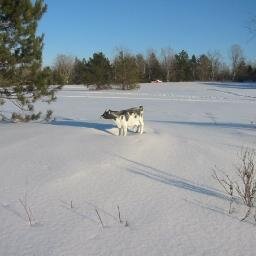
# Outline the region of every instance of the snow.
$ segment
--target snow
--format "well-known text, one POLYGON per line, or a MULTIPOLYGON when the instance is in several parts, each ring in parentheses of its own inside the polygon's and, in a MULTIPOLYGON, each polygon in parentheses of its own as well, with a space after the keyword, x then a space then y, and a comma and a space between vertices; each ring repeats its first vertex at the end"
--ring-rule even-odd
MULTIPOLYGON (((212 176, 212 169, 215 165, 224 170, 232 177, 236 177, 234 165, 238 163, 238 154, 242 147, 255 147, 256 123, 256 84, 222 83, 164 83, 156 84, 141 84, 140 90, 128 91, 90 91, 82 86, 67 86, 58 93, 58 101, 49 106, 37 105, 38 109, 53 109, 55 119, 49 123, 39 122, 25 123, 0 123, 0 255, 139 255, 199 255, 216 256, 255 255, 256 245, 256 228, 252 218, 244 222, 239 221, 245 210, 242 205, 237 205, 234 213, 229 216, 227 198, 212 176), (131 132, 125 137, 115 136, 118 129, 110 122, 99 117, 107 109, 122 109, 139 105, 144 105, 145 133, 140 135, 131 132), (29 224, 24 210, 19 202, 25 195, 34 219, 31 227, 29 224), (119 223, 117 206, 119 206, 123 223, 119 223), (95 210, 97 208, 104 225, 103 229, 95 210)), ((11 105, 5 105, 5 112, 10 111, 11 105)))

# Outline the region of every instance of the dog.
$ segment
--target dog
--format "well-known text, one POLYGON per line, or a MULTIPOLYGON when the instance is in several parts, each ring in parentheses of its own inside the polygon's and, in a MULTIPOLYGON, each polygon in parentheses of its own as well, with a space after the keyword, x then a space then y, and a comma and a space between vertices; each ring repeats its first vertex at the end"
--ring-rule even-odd
POLYGON ((119 137, 121 135, 126 136, 127 134, 128 128, 136 129, 137 134, 138 133, 143 134, 144 130, 144 121, 143 114, 144 110, 143 106, 138 106, 140 107, 135 107, 119 111, 114 111, 109 109, 104 112, 101 116, 102 118, 112 120, 117 125, 119 133, 118 132, 119 137))

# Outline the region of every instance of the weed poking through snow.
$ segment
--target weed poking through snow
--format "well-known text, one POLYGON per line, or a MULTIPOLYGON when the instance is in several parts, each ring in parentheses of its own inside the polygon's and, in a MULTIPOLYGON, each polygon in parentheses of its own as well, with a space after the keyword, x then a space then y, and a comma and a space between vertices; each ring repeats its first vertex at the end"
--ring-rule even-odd
POLYGON ((229 196, 230 200, 229 209, 229 214, 233 213, 232 212, 231 208, 235 198, 234 191, 236 194, 247 208, 247 210, 244 216, 240 221, 243 221, 252 215, 256 223, 256 220, 256 172, 256 165, 255 167, 256 162, 255 158, 256 154, 254 150, 246 148, 248 149, 242 149, 239 158, 241 163, 236 167, 236 171, 239 181, 235 181, 231 180, 229 176, 223 172, 224 177, 220 177, 216 172, 221 172, 215 167, 213 170, 213 176, 216 181, 221 185, 225 192, 229 196))

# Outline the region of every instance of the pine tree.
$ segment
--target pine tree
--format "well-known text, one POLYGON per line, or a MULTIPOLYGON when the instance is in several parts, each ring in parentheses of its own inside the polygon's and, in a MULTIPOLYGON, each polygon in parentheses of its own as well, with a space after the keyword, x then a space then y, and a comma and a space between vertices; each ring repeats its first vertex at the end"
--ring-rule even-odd
POLYGON ((248 67, 246 64, 244 60, 243 60, 238 64, 236 74, 236 81, 241 82, 245 82, 243 81, 249 80, 248 67))
POLYGON ((185 50, 182 50, 180 53, 175 55, 176 73, 176 77, 177 81, 188 81, 192 80, 192 75, 190 62, 188 54, 185 50))
POLYGON ((159 60, 158 60, 156 55, 153 51, 149 53, 147 59, 147 66, 148 82, 159 79, 162 80, 163 74, 159 60))
POLYGON ((192 75, 192 79, 193 81, 197 80, 197 71, 196 73, 197 69, 197 61, 195 55, 192 55, 191 60, 190 58, 191 71, 192 75))
POLYGON ((147 81, 146 76, 146 62, 142 54, 137 54, 136 57, 136 62, 138 70, 139 82, 145 82, 147 81))
POLYGON ((87 63, 88 77, 88 84, 92 84, 96 85, 97 89, 100 89, 108 87, 111 81, 111 67, 110 62, 106 56, 101 52, 97 53, 94 53, 92 58, 89 59, 87 63))
POLYGON ((139 73, 136 61, 136 57, 135 57, 128 53, 123 51, 120 51, 114 60, 113 65, 114 78, 113 79, 115 84, 121 85, 121 89, 125 90, 130 89, 132 89, 136 87, 138 82, 139 82, 139 73))
POLYGON ((76 58, 74 63, 73 70, 71 76, 71 83, 74 84, 86 84, 86 81, 88 81, 87 76, 88 78, 87 64, 86 60, 84 58, 81 60, 80 60, 77 58, 76 58))
MULTIPOLYGON (((35 114, 33 111, 33 105, 35 101, 44 96, 46 101, 50 102, 55 99, 54 93, 55 88, 47 86, 48 75, 47 70, 42 70, 41 66, 42 60, 43 35, 37 37, 36 32, 38 22, 46 11, 47 7, 42 0, 30 1, 32 0, 0 0, 0 100, 3 105, 7 101, 11 102, 23 112, 19 114, 14 113, 13 118, 27 121, 33 119, 39 118, 40 113, 35 114)), ((0 109, 1 116, 3 116, 0 109)))

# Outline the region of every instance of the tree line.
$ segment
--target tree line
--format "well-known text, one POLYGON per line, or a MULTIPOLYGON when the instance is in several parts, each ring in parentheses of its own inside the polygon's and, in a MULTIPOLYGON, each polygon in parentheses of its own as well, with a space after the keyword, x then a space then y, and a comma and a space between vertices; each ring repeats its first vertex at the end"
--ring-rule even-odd
POLYGON ((58 55, 55 60, 54 65, 46 68, 51 75, 51 79, 50 83, 55 84, 74 84, 95 85, 97 89, 109 88, 111 84, 118 86, 122 89, 130 89, 135 87, 137 83, 151 82, 156 80, 160 80, 165 82, 194 81, 233 81, 237 82, 252 81, 256 81, 256 63, 252 63, 245 58, 242 50, 239 45, 233 45, 230 50, 230 55, 231 67, 222 61, 222 57, 220 53, 216 51, 196 56, 194 54, 190 57, 187 51, 183 50, 178 53, 169 48, 161 49, 159 56, 154 50, 148 51, 147 55, 139 54, 134 55, 124 50, 119 50, 111 61, 104 53, 100 52, 95 53, 88 59, 83 58, 81 59, 63 54, 58 55))
MULTIPOLYGON (((53 66, 49 67, 42 67, 42 54, 44 35, 36 34, 39 21, 47 10, 47 6, 43 0, 21 0, 17 1, 9 0, 0 0, 0 119, 8 119, 1 106, 7 102, 13 104, 19 111, 12 113, 12 119, 26 121, 38 119, 42 113, 34 111, 34 103, 41 98, 43 102, 50 103, 56 99, 55 92, 60 89, 63 84, 75 84, 94 85, 98 89, 109 88, 113 85, 124 90, 136 87, 138 83, 160 80, 165 81, 240 81, 256 81, 256 65, 245 59, 240 45, 233 45, 230 50, 231 67, 224 63, 220 54, 216 52, 191 56, 184 50, 178 53, 169 48, 162 49, 159 55, 152 49, 146 55, 140 54, 135 55, 122 49, 118 51, 111 60, 102 52, 94 53, 89 59, 72 57, 64 54, 57 56, 53 66)), ((255 36, 256 19, 252 19, 250 30, 255 36)), ((49 118, 52 112, 48 111, 45 118, 49 118)))

